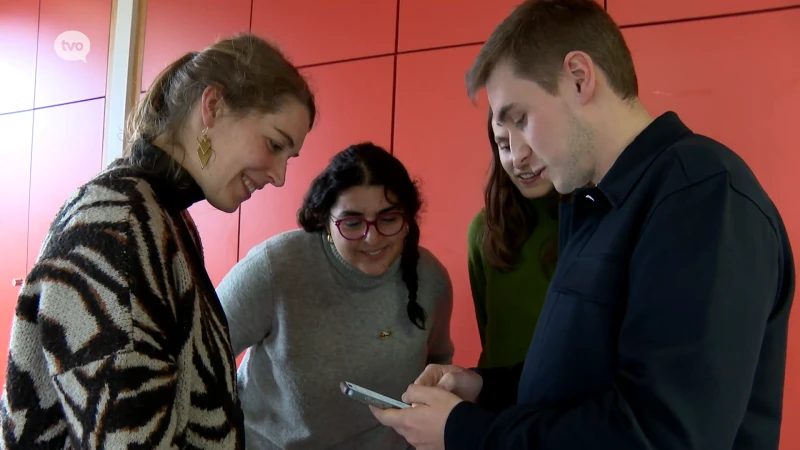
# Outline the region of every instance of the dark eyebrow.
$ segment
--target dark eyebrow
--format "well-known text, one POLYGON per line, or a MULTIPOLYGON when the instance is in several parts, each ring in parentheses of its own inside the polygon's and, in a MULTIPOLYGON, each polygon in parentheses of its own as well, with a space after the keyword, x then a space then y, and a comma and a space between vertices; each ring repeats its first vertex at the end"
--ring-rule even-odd
POLYGON ((510 110, 519 106, 516 102, 512 102, 501 107, 497 115, 497 121, 501 123, 505 123, 507 120, 507 116, 510 110))
MULTIPOLYGON (((362 217, 365 215, 360 212, 349 210, 341 212, 340 217, 362 217)), ((383 209, 378 212, 378 216, 398 209, 398 207, 393 205, 383 209)))
POLYGON ((293 149, 294 149, 295 146, 294 141, 288 133, 277 127, 273 127, 288 141, 288 146, 293 149))

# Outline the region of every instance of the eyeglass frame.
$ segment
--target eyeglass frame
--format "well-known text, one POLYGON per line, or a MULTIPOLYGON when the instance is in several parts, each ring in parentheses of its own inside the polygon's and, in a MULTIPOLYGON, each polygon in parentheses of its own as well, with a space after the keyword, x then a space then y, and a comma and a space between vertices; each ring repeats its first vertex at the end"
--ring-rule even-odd
POLYGON ((401 232, 408 222, 405 214, 398 211, 391 211, 376 216, 375 220, 370 220, 362 216, 349 216, 337 219, 334 218, 334 223, 340 235, 343 238, 349 241, 357 241, 365 239, 369 232, 370 228, 374 226, 375 230, 382 236, 387 237, 395 236, 401 232), (352 239, 345 236, 340 227, 341 223, 347 220, 352 220, 354 219, 358 219, 367 223, 366 228, 363 234, 358 238, 352 239), (400 216, 402 223, 397 232, 392 234, 385 234, 379 230, 377 223, 381 218, 387 216, 400 216))

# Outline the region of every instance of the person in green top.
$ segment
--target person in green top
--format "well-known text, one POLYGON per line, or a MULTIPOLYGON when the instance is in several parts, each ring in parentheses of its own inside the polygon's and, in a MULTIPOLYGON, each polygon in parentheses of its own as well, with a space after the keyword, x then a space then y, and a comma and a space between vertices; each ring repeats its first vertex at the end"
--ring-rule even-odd
POLYGON ((558 214, 559 196, 550 182, 539 177, 540 163, 527 145, 520 143, 511 148, 507 131, 494 121, 489 113, 488 132, 492 155, 491 171, 485 190, 485 206, 472 220, 468 233, 468 265, 470 282, 482 348, 478 367, 510 366, 523 361, 528 350, 557 260, 558 214))

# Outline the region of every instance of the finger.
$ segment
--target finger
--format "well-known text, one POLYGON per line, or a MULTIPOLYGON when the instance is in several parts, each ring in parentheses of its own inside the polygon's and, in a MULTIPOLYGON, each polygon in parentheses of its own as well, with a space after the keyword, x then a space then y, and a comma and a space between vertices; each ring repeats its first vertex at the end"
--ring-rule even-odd
POLYGON ((441 397, 441 394, 447 394, 452 395, 438 388, 418 385, 411 385, 402 396, 403 401, 410 404, 419 404, 416 406, 429 405, 437 399, 441 397))
POLYGON ((367 405, 372 413, 381 424, 388 426, 392 426, 393 422, 392 411, 390 410, 385 410, 377 408, 371 405, 367 405))
POLYGON ((423 371, 417 378, 414 383, 415 384, 426 386, 435 386, 440 375, 440 370, 438 366, 432 365, 428 365, 423 371))
POLYGON ((453 392, 456 388, 457 384, 457 380, 456 373, 447 373, 442 376, 437 385, 437 387, 445 390, 449 392, 453 392))

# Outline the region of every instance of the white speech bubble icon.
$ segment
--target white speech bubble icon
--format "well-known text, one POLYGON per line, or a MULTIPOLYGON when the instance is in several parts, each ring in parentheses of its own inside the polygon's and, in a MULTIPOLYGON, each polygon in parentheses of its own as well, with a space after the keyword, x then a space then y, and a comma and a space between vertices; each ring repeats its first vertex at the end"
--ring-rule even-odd
POLYGON ((82 32, 74 30, 67 30, 58 35, 54 42, 54 50, 59 57, 67 61, 82 61, 86 64, 86 57, 90 51, 90 42, 88 37, 82 32))

